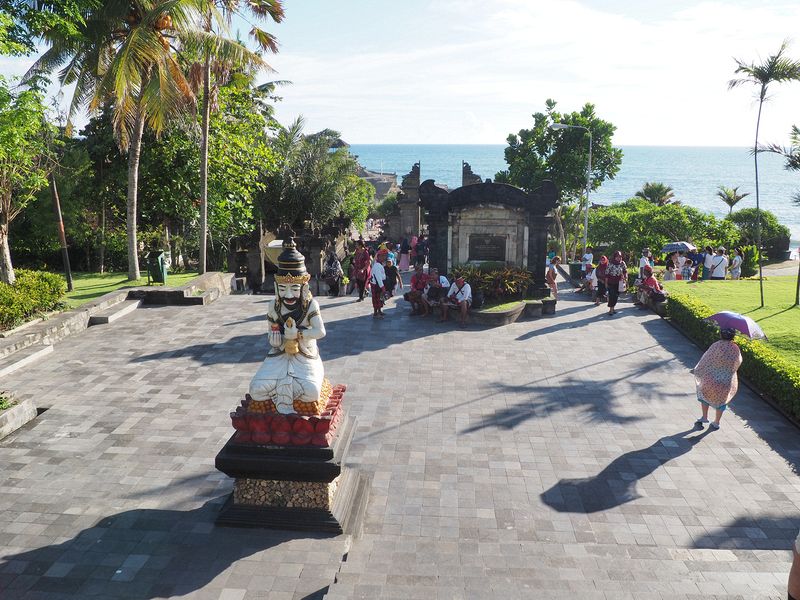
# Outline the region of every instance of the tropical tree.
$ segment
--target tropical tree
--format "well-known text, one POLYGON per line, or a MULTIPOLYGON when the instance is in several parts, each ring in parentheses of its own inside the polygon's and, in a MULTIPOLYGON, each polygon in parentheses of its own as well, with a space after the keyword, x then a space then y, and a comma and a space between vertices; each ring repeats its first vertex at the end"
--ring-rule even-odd
MULTIPOLYGON (((556 111, 556 101, 549 99, 545 102, 545 112, 538 112, 533 115, 533 127, 508 136, 507 141, 508 145, 504 153, 509 168, 494 175, 497 182, 513 184, 527 191, 533 191, 546 179, 551 179, 559 191, 561 204, 578 204, 583 210, 586 206, 587 166, 590 151, 586 131, 591 132, 591 159, 590 190, 597 190, 606 179, 613 179, 620 168, 623 151, 612 146, 612 139, 616 126, 596 116, 594 104, 586 103, 579 112, 561 113, 556 111), (572 126, 558 131, 550 127, 555 123, 572 126)), ((555 223, 563 257, 566 258, 567 236, 565 230, 565 213, 557 207, 554 211, 555 223)), ((574 235, 582 226, 579 219, 573 222, 574 235)))
POLYGON ((47 140, 51 126, 45 121, 45 108, 42 101, 42 93, 35 89, 13 90, 4 78, 0 77, 0 281, 12 285, 16 280, 10 253, 9 240, 9 225, 35 197, 37 191, 47 185, 51 164, 47 140))
MULTIPOLYGON (((760 212, 759 191, 758 162, 759 149, 758 144, 760 123, 763 105, 767 98, 767 92, 770 84, 794 81, 800 80, 800 62, 789 58, 786 54, 788 47, 788 41, 783 41, 777 53, 769 56, 762 63, 747 63, 738 59, 734 59, 737 65, 734 73, 742 76, 729 82, 729 90, 744 85, 756 85, 757 91, 758 109, 753 150, 755 177, 756 210, 760 212)), ((764 306, 761 249, 760 217, 757 224, 757 244, 759 251, 759 277, 761 306, 764 306)))
POLYGON ((657 182, 646 182, 640 190, 635 193, 635 197, 644 199, 658 206, 663 206, 674 203, 679 203, 674 198, 674 191, 670 186, 657 182))
MULTIPOLYGON (((785 166, 786 170, 800 171, 800 129, 797 125, 793 125, 790 135, 790 146, 786 148, 776 144, 773 144, 766 147, 767 151, 782 155, 786 159, 785 166)), ((796 288, 796 299, 795 304, 800 306, 800 267, 799 265, 796 288)), ((800 192, 796 192, 793 196, 793 202, 800 207, 800 192)))
POLYGON ((717 197, 721 199, 726 204, 729 206, 729 217, 732 213, 732 209, 736 204, 749 195, 749 193, 738 194, 738 187, 729 188, 724 186, 719 186, 717 193, 717 197))
MULTIPOLYGON (((225 82, 231 69, 249 66, 267 66, 258 55, 250 52, 240 52, 235 55, 218 52, 213 53, 207 47, 202 55, 203 63, 194 66, 196 74, 197 68, 202 68, 203 101, 202 106, 202 134, 200 164, 200 243, 199 272, 204 273, 206 269, 206 247, 208 232, 208 159, 210 116, 219 85, 225 82)), ((204 30, 210 34, 214 28, 213 13, 218 9, 228 23, 235 15, 245 19, 249 15, 261 20, 270 20, 276 23, 282 22, 284 14, 281 0, 249 0, 245 2, 238 0, 207 0, 204 19, 204 30)), ((260 49, 265 52, 277 52, 277 42, 273 35, 253 25, 250 34, 256 41, 260 49)))

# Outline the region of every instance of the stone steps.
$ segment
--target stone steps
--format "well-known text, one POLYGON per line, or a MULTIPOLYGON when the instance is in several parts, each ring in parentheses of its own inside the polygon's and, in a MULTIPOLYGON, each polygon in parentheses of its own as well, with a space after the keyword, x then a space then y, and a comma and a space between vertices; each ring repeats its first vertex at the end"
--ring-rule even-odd
POLYGON ((8 356, 0 360, 0 378, 30 364, 52 352, 54 347, 50 345, 37 344, 19 350, 8 356))
POLYGON ((126 300, 98 313, 92 315, 89 319, 88 325, 91 326, 111 323, 137 309, 141 304, 142 300, 126 300))

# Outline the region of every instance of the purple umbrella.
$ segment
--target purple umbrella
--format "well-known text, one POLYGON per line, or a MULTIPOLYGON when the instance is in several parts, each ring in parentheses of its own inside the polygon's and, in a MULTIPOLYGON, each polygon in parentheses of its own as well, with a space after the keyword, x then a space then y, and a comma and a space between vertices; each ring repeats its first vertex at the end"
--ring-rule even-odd
POLYGON ((758 324, 751 318, 741 314, 729 311, 722 311, 711 316, 706 319, 717 323, 721 329, 732 328, 753 339, 766 339, 767 337, 758 324))

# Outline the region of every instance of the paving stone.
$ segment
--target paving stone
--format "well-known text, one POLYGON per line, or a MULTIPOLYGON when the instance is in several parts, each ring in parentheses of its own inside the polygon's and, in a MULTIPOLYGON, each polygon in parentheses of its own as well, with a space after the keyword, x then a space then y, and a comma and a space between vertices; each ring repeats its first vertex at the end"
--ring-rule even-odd
POLYGON ((791 540, 800 525, 800 439, 797 430, 743 387, 718 432, 703 435, 690 431, 697 410, 690 370, 701 352, 661 319, 625 304, 615 318, 565 292, 554 316, 494 329, 458 328, 407 316, 407 309, 391 302, 383 322, 370 319, 368 305, 346 298, 320 299, 329 335, 319 344, 330 380, 349 384, 346 400, 358 425, 350 456, 350 464, 373 475, 363 536, 357 539, 217 528, 212 523, 233 482, 213 468, 213 458, 232 432, 227 414, 240 400, 265 351, 264 296, 228 296, 207 307, 150 307, 58 343, 51 355, 3 379, 5 387, 50 409, 0 444, 0 597, 5 598, 271 598, 595 598, 784 597, 791 540))

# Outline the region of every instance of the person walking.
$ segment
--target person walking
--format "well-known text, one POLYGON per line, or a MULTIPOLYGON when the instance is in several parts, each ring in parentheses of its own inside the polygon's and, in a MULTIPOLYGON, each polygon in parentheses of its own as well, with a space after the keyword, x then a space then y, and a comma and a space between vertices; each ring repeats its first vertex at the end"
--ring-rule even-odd
POLYGON ((597 268, 595 270, 595 274, 597 282, 597 287, 595 291, 595 307, 603 301, 607 301, 607 290, 605 282, 606 275, 606 271, 609 262, 607 257, 605 255, 601 255, 597 268))
POLYGON ((621 252, 618 250, 613 253, 612 258, 605 271, 606 280, 605 283, 608 295, 608 305, 609 309, 608 314, 613 316, 617 312, 615 308, 620 294, 620 288, 627 289, 627 280, 628 276, 626 263, 623 261, 621 252))
POLYGON ((742 355, 738 346, 733 340, 737 330, 723 327, 720 331, 720 339, 712 344, 704 354, 693 370, 696 383, 697 399, 701 406, 702 416, 695 421, 695 427, 701 430, 708 421, 709 408, 715 408, 715 420, 709 424, 711 429, 716 430, 720 428, 720 420, 727 406, 738 390, 738 384, 737 371, 742 363, 742 355))
POLYGON ((639 260, 639 279, 643 280, 645 277, 643 270, 645 266, 650 266, 649 256, 650 254, 650 249, 645 247, 642 251, 642 254, 639 260))
POLYGON ((741 248, 735 248, 730 267, 731 278, 734 280, 740 279, 741 275, 741 267, 743 260, 743 252, 741 248))
POLYGON ((410 243, 408 237, 403 237, 400 246, 400 256, 399 263, 398 267, 400 272, 410 271, 410 249, 411 251, 410 243))
POLYGON ((793 545, 793 560, 789 575, 788 584, 788 600, 800 600, 800 531, 793 545))
POLYGON ((386 290, 386 272, 383 264, 386 258, 386 252, 378 252, 371 270, 370 281, 370 288, 373 310, 373 318, 382 318, 385 316, 382 310, 384 303, 383 295, 386 290))
POLYGON ((558 298, 557 273, 557 267, 561 260, 559 256, 552 257, 547 269, 546 278, 547 285, 550 287, 553 298, 557 300, 558 298))
POLYGON ((401 291, 403 288, 403 283, 398 268, 394 264, 393 252, 386 257, 385 272, 386 281, 385 286, 386 292, 389 297, 393 296, 398 285, 401 291))
POLYGON ((370 279, 370 275, 371 259, 370 254, 363 240, 358 240, 355 255, 353 262, 353 274, 359 293, 359 297, 357 301, 363 301, 367 283, 370 279))

